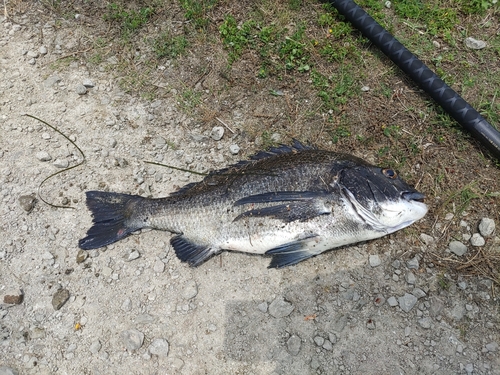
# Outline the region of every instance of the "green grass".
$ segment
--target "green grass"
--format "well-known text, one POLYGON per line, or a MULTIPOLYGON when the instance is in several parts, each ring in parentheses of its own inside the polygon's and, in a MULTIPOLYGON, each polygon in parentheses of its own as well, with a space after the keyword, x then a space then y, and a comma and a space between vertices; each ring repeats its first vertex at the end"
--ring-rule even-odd
POLYGON ((207 27, 209 25, 210 21, 208 14, 217 4, 217 0, 180 0, 181 7, 184 9, 186 19, 192 21, 195 27, 199 29, 207 27))
POLYGON ((113 2, 108 5, 108 10, 103 16, 104 20, 117 23, 121 31, 122 37, 126 38, 146 24, 149 18, 153 15, 154 11, 153 7, 142 7, 137 10, 130 9, 132 10, 125 9, 124 5, 118 2, 113 2))
POLYGON ((185 52, 189 45, 188 39, 184 35, 172 36, 169 31, 164 31, 157 36, 150 40, 150 42, 157 58, 176 58, 180 56, 185 52))

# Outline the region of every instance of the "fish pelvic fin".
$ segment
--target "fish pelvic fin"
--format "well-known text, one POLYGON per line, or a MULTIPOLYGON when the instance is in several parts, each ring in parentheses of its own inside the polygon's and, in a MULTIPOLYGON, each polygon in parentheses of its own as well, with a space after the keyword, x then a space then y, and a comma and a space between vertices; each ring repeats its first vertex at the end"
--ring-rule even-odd
POLYGON ((177 256, 182 262, 186 262, 192 267, 196 267, 204 262, 217 253, 217 251, 214 251, 211 247, 207 246, 201 245, 196 244, 190 241, 181 235, 172 238, 170 241, 171 244, 174 249, 177 256))
POLYGON ((126 237, 136 230, 146 227, 146 224, 140 226, 140 220, 134 219, 134 208, 138 202, 147 199, 140 196, 98 191, 88 191, 86 194, 86 203, 93 216, 93 226, 89 229, 85 238, 79 240, 79 247, 84 250, 96 249, 113 243, 126 237))
POLYGON ((272 255, 272 258, 268 268, 280 268, 296 264, 320 253, 315 251, 309 247, 312 241, 319 237, 314 234, 308 236, 299 240, 287 243, 269 250, 264 254, 268 255, 272 255))

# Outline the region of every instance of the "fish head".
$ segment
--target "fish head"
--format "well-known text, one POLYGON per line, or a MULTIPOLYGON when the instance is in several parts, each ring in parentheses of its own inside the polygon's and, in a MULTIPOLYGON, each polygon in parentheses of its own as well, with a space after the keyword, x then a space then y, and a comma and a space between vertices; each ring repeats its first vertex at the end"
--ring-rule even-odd
POLYGON ((343 192, 345 197, 360 218, 374 229, 391 233, 410 225, 426 215, 428 208, 423 201, 426 196, 413 188, 400 178, 396 171, 391 169, 365 165, 343 169, 337 181, 343 192))

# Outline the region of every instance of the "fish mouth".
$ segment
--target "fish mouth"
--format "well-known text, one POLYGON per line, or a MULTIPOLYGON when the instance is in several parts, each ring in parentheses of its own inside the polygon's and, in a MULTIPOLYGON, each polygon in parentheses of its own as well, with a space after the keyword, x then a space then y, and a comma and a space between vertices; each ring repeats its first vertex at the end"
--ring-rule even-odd
POLYGON ((417 201, 423 203, 425 198, 425 195, 419 192, 413 191, 415 192, 404 192, 401 194, 402 198, 408 201, 417 201))

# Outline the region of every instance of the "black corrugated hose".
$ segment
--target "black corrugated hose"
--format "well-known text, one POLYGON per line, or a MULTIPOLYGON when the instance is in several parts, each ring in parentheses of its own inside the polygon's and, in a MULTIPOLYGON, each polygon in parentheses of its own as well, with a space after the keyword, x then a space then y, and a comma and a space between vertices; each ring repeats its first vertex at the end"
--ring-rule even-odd
POLYGON ((490 124, 469 104, 442 80, 429 68, 405 47, 352 0, 330 0, 331 4, 351 23, 385 54, 404 72, 409 76, 424 90, 449 114, 462 126, 491 151, 496 158, 500 160, 500 133, 490 124))

